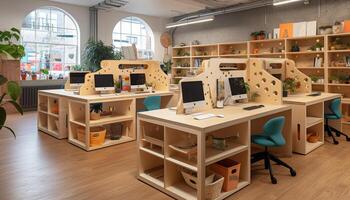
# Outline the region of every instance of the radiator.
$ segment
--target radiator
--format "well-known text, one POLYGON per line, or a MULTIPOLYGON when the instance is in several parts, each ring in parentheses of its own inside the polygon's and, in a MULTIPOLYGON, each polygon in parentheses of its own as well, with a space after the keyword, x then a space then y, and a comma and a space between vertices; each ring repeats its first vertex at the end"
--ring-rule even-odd
POLYGON ((22 91, 20 99, 20 104, 22 107, 24 111, 30 111, 37 110, 38 92, 38 90, 58 89, 63 89, 63 85, 54 85, 50 86, 22 86, 22 91))

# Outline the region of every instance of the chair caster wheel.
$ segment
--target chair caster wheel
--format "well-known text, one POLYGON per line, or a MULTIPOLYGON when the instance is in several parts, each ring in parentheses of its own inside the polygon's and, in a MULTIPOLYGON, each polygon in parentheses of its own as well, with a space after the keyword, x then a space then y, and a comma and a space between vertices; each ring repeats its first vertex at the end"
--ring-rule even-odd
POLYGON ((335 135, 338 137, 340 137, 340 134, 336 133, 335 135))
POLYGON ((292 170, 290 170, 290 173, 292 177, 295 177, 296 175, 296 171, 292 170))
POLYGON ((350 137, 348 137, 347 136, 346 141, 350 141, 350 137))
POLYGON ((338 145, 340 143, 337 141, 332 142, 336 145, 338 145))
POLYGON ((277 184, 277 179, 275 177, 271 177, 271 180, 272 184, 277 184))

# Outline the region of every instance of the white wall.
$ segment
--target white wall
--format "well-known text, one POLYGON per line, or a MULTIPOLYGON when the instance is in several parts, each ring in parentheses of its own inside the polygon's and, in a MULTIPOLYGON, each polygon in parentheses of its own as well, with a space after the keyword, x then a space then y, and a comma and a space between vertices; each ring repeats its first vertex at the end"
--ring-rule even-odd
MULTIPOLYGON (((153 32, 154 36, 155 48, 155 52, 154 59, 161 61, 163 60, 164 50, 160 43, 160 37, 163 32, 166 31, 165 27, 168 20, 166 18, 162 18, 142 15, 112 10, 106 11, 100 10, 98 17, 98 36, 100 40, 107 44, 112 44, 112 33, 115 26, 121 19, 125 17, 132 16, 138 17, 145 21, 149 25, 153 32)), ((170 54, 170 49, 169 52, 170 54)))
POLYGON ((9 29, 15 27, 20 29, 23 21, 26 15, 30 13, 31 11, 43 6, 54 6, 64 10, 70 14, 77 22, 79 26, 81 34, 80 39, 82 50, 88 39, 89 35, 89 11, 88 7, 77 6, 65 4, 57 3, 45 0, 0 0, 0 30, 4 30, 9 29))

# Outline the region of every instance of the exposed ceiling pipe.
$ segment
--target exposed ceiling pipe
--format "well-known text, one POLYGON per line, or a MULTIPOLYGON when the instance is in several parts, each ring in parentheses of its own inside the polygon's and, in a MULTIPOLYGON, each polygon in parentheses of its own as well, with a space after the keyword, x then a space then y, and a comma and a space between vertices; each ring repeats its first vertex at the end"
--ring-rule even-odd
POLYGON ((249 3, 241 4, 232 6, 224 7, 226 8, 221 8, 210 10, 203 10, 193 13, 183 15, 179 16, 173 18, 174 21, 185 20, 196 18, 198 17, 213 16, 236 12, 248 10, 263 7, 273 5, 273 1, 271 0, 259 0, 249 3))
POLYGON ((128 2, 127 0, 104 0, 103 2, 99 3, 93 7, 97 8, 96 9, 108 10, 114 8, 119 8, 124 6, 129 3, 128 2))

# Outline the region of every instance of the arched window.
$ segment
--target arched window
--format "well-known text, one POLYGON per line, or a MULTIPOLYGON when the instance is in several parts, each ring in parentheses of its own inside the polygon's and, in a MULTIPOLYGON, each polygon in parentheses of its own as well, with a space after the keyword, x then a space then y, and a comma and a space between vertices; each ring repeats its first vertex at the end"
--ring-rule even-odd
POLYGON ((138 57, 146 59, 152 59, 154 50, 154 38, 153 33, 150 27, 140 18, 131 16, 124 18, 118 22, 113 31, 113 45, 119 49, 123 46, 130 46, 131 44, 135 44, 137 48, 138 52, 138 57))
POLYGON ((72 17, 62 10, 54 7, 43 7, 33 11, 26 16, 23 22, 21 31, 22 39, 22 44, 24 45, 26 54, 21 61, 21 69, 26 71, 35 72, 40 72, 40 70, 45 69, 49 70, 50 74, 55 78, 66 75, 69 71, 71 67, 80 63, 79 47, 80 43, 80 33, 78 25, 72 17))

